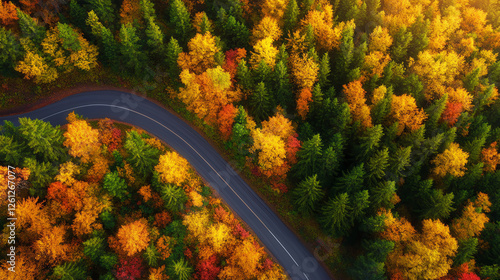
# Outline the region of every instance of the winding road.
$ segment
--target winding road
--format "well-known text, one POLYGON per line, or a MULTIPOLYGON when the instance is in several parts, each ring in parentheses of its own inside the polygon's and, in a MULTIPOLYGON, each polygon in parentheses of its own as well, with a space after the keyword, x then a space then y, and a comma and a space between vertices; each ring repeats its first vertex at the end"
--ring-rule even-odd
POLYGON ((197 171, 225 201, 251 228, 262 242, 284 268, 292 279, 317 280, 331 279, 326 271, 311 253, 295 235, 251 188, 247 184, 209 143, 196 131, 181 119, 160 106, 140 96, 120 91, 92 91, 73 95, 51 104, 27 113, 16 115, 0 117, 0 121, 3 125, 3 120, 9 120, 18 125, 17 118, 22 117, 36 118, 49 122, 53 125, 62 125, 66 123, 65 117, 72 111, 87 118, 108 118, 127 123, 140 127, 167 143, 181 155, 186 158, 197 171))

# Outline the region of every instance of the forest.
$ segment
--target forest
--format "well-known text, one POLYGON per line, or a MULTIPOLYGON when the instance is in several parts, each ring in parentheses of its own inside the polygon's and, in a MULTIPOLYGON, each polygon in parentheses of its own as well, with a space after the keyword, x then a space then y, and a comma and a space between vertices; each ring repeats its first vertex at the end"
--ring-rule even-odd
MULTIPOLYGON (((45 97, 58 89, 76 85, 67 77, 81 77, 85 83, 140 87, 144 94, 175 110, 203 130, 253 183, 254 187, 313 251, 320 241, 339 245, 327 249, 322 260, 338 279, 461 279, 500 279, 500 156, 500 105, 498 89, 500 85, 500 0, 488 0, 98 0, 0 0, 0 94, 1 107, 45 97)), ((107 192, 111 198, 98 204, 141 202, 140 212, 154 211, 155 197, 164 195, 166 179, 150 160, 144 162, 127 151, 126 141, 143 141, 144 153, 161 150, 152 140, 141 140, 141 134, 128 133, 124 145, 126 153, 110 152, 118 144, 103 141, 99 164, 114 170, 107 175, 89 165, 88 152, 71 150, 72 145, 57 145, 45 152, 19 129, 6 124, 2 127, 0 158, 3 165, 17 163, 29 173, 30 197, 39 197, 40 201, 26 200, 32 209, 44 209, 67 199, 65 182, 41 170, 72 170, 62 160, 66 148, 77 166, 88 168, 86 176, 90 192, 107 192), (113 187, 151 185, 150 189, 141 189, 140 197, 113 187), (36 158, 25 157, 24 145, 28 145, 36 158), (54 202, 37 206, 43 199, 54 202)), ((94 211, 90 217, 97 228, 73 229, 76 239, 80 229, 100 248, 109 246, 121 261, 120 236, 105 236, 110 230, 102 214, 121 210, 119 206, 100 214, 101 228, 94 211)), ((166 272, 170 263, 197 271, 196 252, 191 251, 195 260, 182 255, 179 245, 171 250, 176 257, 167 259, 166 272)), ((198 237, 185 219, 176 223, 174 214, 168 212, 178 227, 187 223, 185 237, 170 225, 165 228, 165 236, 177 236, 186 243, 198 237)), ((228 274, 232 256, 225 255, 213 247, 214 255, 228 257, 227 264, 216 277, 223 279, 244 279, 228 274)), ((267 269, 254 263, 254 273, 278 273, 279 269, 267 262, 267 269)), ((153 227, 139 217, 135 220, 138 231, 153 227)), ((95 263, 96 255, 88 251, 85 257, 104 271, 107 266, 95 263)), ((77 271, 80 264, 67 263, 57 267, 77 271)), ((256 274, 245 273, 251 279, 280 279, 256 274)), ((36 231, 35 227, 48 225, 26 222, 27 231, 36 231)), ((116 225, 129 226, 118 214, 116 225)), ((216 219, 198 214, 198 222, 216 219)), ((217 204, 208 203, 207 212, 215 211, 217 204)), ((67 211, 83 211, 73 204, 67 211)), ((142 248, 154 255, 151 244, 142 248)), ((40 130, 52 137, 59 132, 40 130)), ((62 221, 69 213, 58 211, 62 221)), ((179 192, 179 188, 171 189, 170 196, 179 192)), ((84 133, 83 125, 73 132, 84 133)), ((191 197, 179 204, 189 204, 191 197)), ((232 273, 243 272, 233 267, 232 273)))
MULTIPOLYGON (((275 264, 258 241, 211 190, 192 169, 186 160, 143 131, 116 124, 108 119, 89 122, 71 112, 67 119, 69 124, 62 128, 53 126, 46 122, 21 117, 18 128, 6 121, 3 130, 2 141, 8 139, 14 148, 3 161, 17 165, 22 163, 23 168, 15 168, 15 184, 20 186, 15 210, 16 224, 16 258, 15 274, 8 270, 9 265, 5 262, 0 273, 0 279, 115 279, 121 280, 140 279, 204 279, 288 279, 280 265, 275 264), (42 135, 47 141, 38 141, 42 135)), ((7 220, 7 179, 8 166, 1 166, 2 182, 2 224, 7 220)), ((10 231, 2 230, 2 251, 7 251, 7 238, 10 231)))

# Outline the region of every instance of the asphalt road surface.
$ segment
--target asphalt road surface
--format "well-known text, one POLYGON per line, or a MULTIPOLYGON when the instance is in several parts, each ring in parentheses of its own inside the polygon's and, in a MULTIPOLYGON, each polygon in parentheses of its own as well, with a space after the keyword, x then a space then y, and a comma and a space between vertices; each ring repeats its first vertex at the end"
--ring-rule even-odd
POLYGON ((202 136, 182 120, 158 105, 140 96, 118 91, 92 91, 69 96, 57 102, 27 113, 13 116, 0 117, 0 121, 9 120, 18 125, 17 117, 25 117, 41 119, 49 122, 53 125, 65 125, 67 115, 72 111, 87 118, 108 118, 128 123, 142 128, 167 143, 181 155, 186 158, 197 171, 219 194, 227 203, 251 228, 262 242, 284 268, 292 279, 318 280, 331 279, 325 270, 313 255, 254 191, 247 184, 202 136))

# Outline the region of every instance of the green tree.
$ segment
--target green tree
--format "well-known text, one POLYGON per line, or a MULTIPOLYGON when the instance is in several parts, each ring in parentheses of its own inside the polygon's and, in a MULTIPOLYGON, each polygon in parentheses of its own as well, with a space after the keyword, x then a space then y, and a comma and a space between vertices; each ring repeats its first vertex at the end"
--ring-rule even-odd
POLYGON ((23 56, 23 52, 20 44, 18 40, 11 31, 4 28, 5 27, 0 27, 0 74, 6 75, 15 73, 14 69, 17 61, 21 60, 23 56))
POLYGON ((428 36, 430 27, 430 19, 424 19, 423 15, 419 15, 414 23, 409 27, 409 31, 412 35, 412 39, 408 49, 408 53, 411 57, 416 58, 418 53, 426 49, 430 41, 428 36))
POLYGON ((327 148, 323 150, 321 171, 320 174, 321 181, 327 183, 324 185, 330 185, 331 181, 331 178, 337 175, 341 163, 343 158, 343 150, 344 142, 341 133, 335 134, 331 143, 327 148))
POLYGON ((272 91, 274 95, 274 99, 282 108, 290 110, 293 109, 293 101, 294 97, 291 88, 292 86, 290 82, 288 71, 287 67, 285 62, 278 60, 273 72, 273 80, 274 90, 272 91))
POLYGON ((333 198, 330 198, 328 202, 322 207, 321 212, 320 222, 323 226, 330 234, 335 235, 341 235, 347 232, 350 226, 350 218, 349 216, 352 210, 349 204, 349 196, 346 192, 333 198))
POLYGON ((217 26, 219 26, 222 32, 223 41, 227 43, 227 47, 231 49, 234 48, 247 48, 250 35, 250 32, 244 23, 236 18, 232 15, 227 15, 225 10, 222 7, 217 14, 217 26))
POLYGON ((411 154, 412 146, 408 146, 406 147, 400 147, 396 150, 391 158, 390 157, 389 164, 390 176, 392 179, 396 179, 402 176, 406 168, 410 166, 410 158, 411 154))
POLYGON ((109 271, 110 270, 112 270, 118 262, 118 258, 116 254, 110 253, 104 253, 100 258, 100 266, 109 271))
POLYGON ((479 161, 479 157, 482 149, 491 131, 491 126, 486 121, 484 116, 480 115, 475 117, 472 122, 470 126, 469 135, 468 133, 467 140, 468 140, 464 146, 464 150, 469 153, 468 163, 476 163, 479 161))
POLYGON ((380 208, 392 208, 395 206, 391 203, 396 193, 396 185, 394 181, 384 181, 377 184, 377 185, 370 189, 371 199, 372 208, 376 210, 380 208))
POLYGON ((364 163, 360 163, 360 164, 354 167, 347 173, 343 173, 342 177, 338 178, 332 189, 338 193, 345 192, 351 193, 359 191, 363 188, 364 179, 365 175, 364 167, 364 163))
POLYGON ((298 162, 294 167, 294 173, 297 178, 304 178, 312 176, 318 173, 321 167, 320 164, 321 164, 322 150, 323 146, 321 138, 319 134, 316 134, 310 139, 306 141, 302 144, 301 149, 297 153, 298 162))
POLYGON ((315 175, 307 178, 303 181, 293 190, 292 195, 294 198, 294 203, 297 207, 299 211, 304 213, 309 214, 313 212, 318 202, 320 201, 324 194, 321 187, 319 182, 317 179, 317 175, 315 175))
POLYGON ((23 167, 29 168, 30 170, 29 182, 32 184, 32 188, 29 189, 30 195, 35 196, 44 197, 45 195, 46 189, 49 184, 52 180, 53 176, 55 176, 57 169, 53 167, 50 163, 46 162, 39 162, 35 159, 31 158, 27 158, 24 160, 23 167))
POLYGON ((85 255, 91 259, 94 263, 98 263, 98 260, 99 262, 101 256, 104 255, 106 247, 105 240, 104 238, 98 237, 93 237, 83 242, 83 247, 84 245, 83 251, 85 255))
POLYGON ((354 54, 354 42, 353 38, 354 34, 354 28, 351 26, 346 26, 342 33, 342 35, 338 55, 335 60, 336 61, 335 68, 335 73, 334 78, 336 82, 336 86, 341 89, 341 85, 348 84, 349 82, 348 76, 349 76, 351 62, 352 62, 354 54))
POLYGON ((478 250, 477 248, 479 242, 477 238, 473 237, 465 240, 459 240, 458 245, 459 245, 458 250, 454 258, 454 266, 460 266, 460 265, 473 259, 478 250))
POLYGON ((237 77, 238 83, 244 90, 249 91, 254 88, 254 85, 252 76, 251 72, 248 67, 245 60, 243 59, 238 63, 237 72, 237 77))
POLYGON ((441 98, 437 100, 430 106, 425 110, 428 116, 428 118, 426 122, 426 126, 428 134, 432 135, 436 128, 437 128, 438 122, 441 118, 442 114, 445 110, 448 98, 448 94, 444 94, 441 98))
POLYGON ((86 270, 82 265, 74 262, 66 262, 62 264, 55 267, 53 271, 53 276, 57 279, 61 279, 65 280, 68 279, 79 280, 83 280, 87 279, 87 275, 86 270))
POLYGON ((105 210, 100 214, 100 218, 105 229, 111 230, 112 229, 116 226, 116 220, 114 216, 110 211, 106 210, 105 210))
POLYGON ((370 198, 368 190, 363 190, 358 192, 357 192, 352 195, 351 202, 351 214, 350 212, 351 226, 356 221, 360 221, 363 217, 364 216, 366 211, 370 205, 369 196, 370 198))
POLYGON ((153 267, 157 267, 160 255, 156 248, 152 243, 150 246, 148 246, 143 254, 143 256, 149 266, 153 267))
POLYGON ((366 253, 358 257, 350 270, 350 273, 354 279, 358 280, 365 280, 363 279, 372 280, 381 280, 386 279, 385 275, 385 265, 384 263, 387 256, 394 248, 395 244, 391 241, 378 239, 379 240, 370 241, 364 240, 366 241, 362 243, 366 253))
POLYGON ((174 31, 176 38, 182 42, 186 42, 188 39, 192 28, 189 11, 187 9, 182 0, 173 0, 170 4, 169 15, 170 21, 170 25, 174 31))
MULTIPOLYGON (((164 36, 160 28, 159 27, 152 18, 150 18, 147 23, 147 27, 145 31, 147 39, 147 41, 146 42, 149 48, 151 55, 153 59, 157 59, 161 58, 164 52, 164 42, 163 40, 164 36)), ((176 64, 176 60, 174 63, 176 64)))
POLYGON ((363 136, 359 137, 359 143, 356 148, 357 153, 356 157, 358 161, 366 161, 372 154, 379 145, 381 139, 383 135, 383 128, 381 124, 368 128, 367 128, 363 136))
POLYGON ((184 205, 187 201, 187 197, 183 189, 174 185, 170 184, 166 184, 168 185, 163 186, 161 190, 161 196, 165 203, 165 206, 168 210, 176 212, 184 209, 184 205))
POLYGON ((62 23, 58 22, 57 27, 59 32, 59 36, 62 40, 63 41, 62 46, 65 50, 75 52, 79 51, 81 48, 78 34, 72 27, 67 24, 62 23))
POLYGON ((77 0, 71 0, 70 3, 69 8, 69 12, 71 23, 72 23, 77 27, 83 30, 83 31, 87 31, 86 20, 88 15, 84 8, 79 4, 77 0))
POLYGON ((110 28, 114 21, 116 12, 116 9, 113 4, 111 0, 89 0, 89 3, 91 10, 95 12, 97 16, 101 19, 106 27, 110 28))
POLYGON ((128 187, 124 179, 120 177, 119 176, 117 172, 110 172, 112 173, 107 173, 104 178, 103 186, 105 190, 109 192, 112 196, 117 198, 121 200, 124 200, 130 196, 128 191, 128 187))
POLYGON ((298 22, 300 11, 296 0, 289 0, 284 15, 284 32, 286 36, 289 32, 293 32, 298 22))
POLYGON ((134 130, 127 133, 126 139, 124 147, 127 152, 129 156, 127 160, 131 163, 135 171, 144 178, 149 178, 151 175, 154 168, 158 163, 160 151, 157 149, 147 144, 142 138, 137 131, 134 130))
POLYGON ((149 0, 140 0, 140 5, 143 13, 144 19, 148 22, 153 21, 153 23, 156 19, 156 12, 154 8, 154 3, 149 0))
POLYGON ((412 40, 413 40, 413 36, 411 32, 405 27, 404 26, 400 28, 399 28, 398 32, 394 35, 394 40, 390 50, 391 54, 391 58, 398 63, 400 63, 406 61, 407 57, 408 49, 412 40))
POLYGON ((252 113, 256 119, 256 120, 261 121, 266 119, 270 114, 272 109, 271 104, 270 98, 265 85, 263 82, 258 83, 254 92, 250 97, 250 105, 252 109, 252 113))
POLYGON ((173 79, 177 79, 179 77, 180 71, 177 61, 179 55, 183 50, 176 39, 173 37, 171 37, 166 47, 165 60, 168 71, 169 69, 169 74, 173 79))
POLYGON ((180 280, 186 280, 191 279, 191 276, 193 272, 193 268, 189 266, 188 262, 187 262, 182 258, 174 262, 173 260, 173 262, 169 268, 170 268, 170 274, 180 280))
POLYGON ((384 177, 386 168, 389 166, 389 152, 387 147, 384 148, 376 152, 373 156, 369 158, 367 166, 367 173, 368 179, 373 181, 371 182, 373 182, 384 177))
POLYGON ((37 21, 28 15, 23 12, 19 9, 17 9, 17 13, 19 20, 18 20, 21 33, 23 38, 27 38, 31 40, 35 45, 39 45, 43 39, 45 35, 46 31, 43 26, 38 25, 37 21))
POLYGON ((421 217, 427 219, 444 219, 448 218, 450 214, 454 209, 452 206, 453 204, 454 193, 443 194, 443 191, 434 189, 423 196, 422 204, 425 206, 422 212, 421 217))
POLYGON ((140 38, 137 36, 135 27, 131 26, 133 25, 129 23, 125 25, 121 24, 120 35, 120 51, 124 58, 126 66, 137 74, 142 72, 146 63, 146 56, 142 50, 141 51, 140 38))
POLYGON ((24 158, 23 151, 23 145, 20 144, 14 141, 13 137, 11 136, 0 135, 0 164, 4 166, 11 165, 19 165, 24 158))
POLYGON ((320 61, 319 65, 318 80, 318 84, 323 88, 329 86, 329 81, 330 81, 329 77, 331 69, 330 68, 330 59, 328 53, 329 52, 325 52, 320 61))
POLYGON ((113 66, 117 64, 117 54, 119 49, 116 41, 113 34, 110 29, 106 27, 99 21, 99 17, 97 15, 93 10, 88 13, 88 17, 86 21, 87 25, 91 27, 91 33, 98 39, 99 47, 101 51, 103 60, 109 65, 113 65, 113 66))

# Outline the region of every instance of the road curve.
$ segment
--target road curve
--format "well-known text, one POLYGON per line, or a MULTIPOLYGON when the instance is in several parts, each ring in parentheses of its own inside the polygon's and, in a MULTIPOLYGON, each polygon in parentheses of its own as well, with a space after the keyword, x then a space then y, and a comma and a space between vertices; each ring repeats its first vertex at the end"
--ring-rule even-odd
POLYGON ((49 122, 53 125, 62 125, 66 123, 65 119, 68 113, 72 111, 87 118, 108 118, 128 123, 142 128, 167 143, 181 155, 186 158, 197 171, 219 194, 234 211, 248 224, 262 242, 284 268, 292 280, 322 280, 331 279, 326 271, 300 241, 265 203, 202 136, 182 120, 160 106, 140 96, 119 91, 103 91, 86 92, 73 95, 51 104, 27 113, 12 116, 0 117, 0 121, 9 120, 18 125, 17 118, 22 117, 36 118, 49 122))

